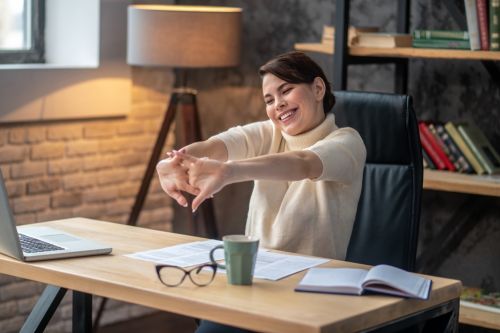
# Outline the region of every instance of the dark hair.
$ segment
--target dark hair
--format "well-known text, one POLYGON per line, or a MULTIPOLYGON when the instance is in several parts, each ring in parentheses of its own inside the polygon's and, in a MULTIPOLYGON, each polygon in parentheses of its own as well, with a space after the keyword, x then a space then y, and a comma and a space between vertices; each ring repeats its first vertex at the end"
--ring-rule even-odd
POLYGON ((312 83, 316 77, 320 77, 325 82, 325 95, 323 101, 323 107, 325 113, 329 112, 335 104, 335 97, 331 90, 331 86, 320 66, 308 56, 305 53, 297 51, 292 51, 277 56, 259 68, 259 74, 261 78, 267 74, 272 74, 284 81, 295 84, 306 83, 312 83))

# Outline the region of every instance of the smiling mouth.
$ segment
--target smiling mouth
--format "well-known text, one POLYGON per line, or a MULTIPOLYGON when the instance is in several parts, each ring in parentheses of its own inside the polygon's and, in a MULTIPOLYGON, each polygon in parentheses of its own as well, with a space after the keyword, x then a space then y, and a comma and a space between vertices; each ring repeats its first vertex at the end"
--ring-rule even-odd
POLYGON ((280 121, 285 121, 294 115, 296 111, 296 109, 292 110, 286 112, 279 116, 280 121))

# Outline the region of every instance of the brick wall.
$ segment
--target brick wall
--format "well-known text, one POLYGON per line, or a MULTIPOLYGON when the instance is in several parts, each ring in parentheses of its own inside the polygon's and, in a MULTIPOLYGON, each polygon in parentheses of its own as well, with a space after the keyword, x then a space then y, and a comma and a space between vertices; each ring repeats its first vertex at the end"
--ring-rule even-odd
MULTIPOLYGON (((149 70, 133 68, 131 114, 125 118, 0 125, 0 167, 4 176, 11 204, 17 223, 22 224, 79 216, 121 223, 126 222, 137 192, 168 101, 168 91, 172 88, 173 76, 170 71, 149 70)), ((0 333, 18 332, 24 321, 45 285, 0 274, 0 333)), ((173 212, 170 200, 163 193, 155 177, 138 223, 141 226, 162 230, 171 230, 173 212)), ((149 313, 150 309, 110 300, 102 319, 103 324, 119 321, 149 313)), ((69 292, 48 327, 46 332, 71 332, 71 296, 69 292)), ((166 148, 171 147, 173 136, 169 135, 166 148)))

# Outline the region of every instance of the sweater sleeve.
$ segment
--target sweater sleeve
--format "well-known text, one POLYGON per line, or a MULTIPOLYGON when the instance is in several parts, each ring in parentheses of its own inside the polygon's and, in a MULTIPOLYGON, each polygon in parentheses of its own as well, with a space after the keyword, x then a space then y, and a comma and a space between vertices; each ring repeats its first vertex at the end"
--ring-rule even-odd
POLYGON ((323 165, 323 170, 321 175, 313 181, 334 181, 346 184, 350 183, 357 177, 362 174, 366 158, 366 149, 361 137, 357 131, 352 128, 347 127, 336 130, 325 138, 317 142, 307 149, 317 154, 323 165))
POLYGON ((239 160, 259 156, 269 152, 272 140, 273 132, 273 126, 270 120, 252 123, 242 126, 233 127, 226 131, 218 134, 213 137, 223 141, 228 151, 228 160, 239 160))

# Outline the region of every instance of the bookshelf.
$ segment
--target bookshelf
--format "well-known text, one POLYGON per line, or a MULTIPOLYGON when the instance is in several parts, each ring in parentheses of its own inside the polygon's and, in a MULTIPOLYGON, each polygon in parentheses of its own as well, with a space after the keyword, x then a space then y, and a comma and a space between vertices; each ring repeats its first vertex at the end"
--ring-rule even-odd
MULTIPOLYGON (((299 43, 294 46, 297 50, 322 53, 333 56, 333 80, 337 89, 344 91, 347 87, 347 69, 349 65, 373 63, 395 63, 395 93, 407 94, 408 84, 409 59, 429 59, 457 61, 466 60, 481 61, 496 82, 500 82, 499 73, 493 64, 500 61, 500 52, 439 49, 405 48, 381 48, 353 46, 349 47, 347 42, 350 12, 350 0, 336 0, 335 4, 336 12, 334 20, 335 24, 335 45, 316 43, 299 43)), ((451 192, 455 192, 486 196, 500 197, 500 176, 490 176, 468 175, 442 171, 424 170, 424 189, 451 192)), ((480 309, 460 306, 459 323, 500 330, 500 314, 480 309)), ((397 2, 396 31, 400 33, 409 33, 410 5, 410 0, 401 0, 397 2)), ((451 1, 444 1, 445 6, 449 9, 451 14, 458 23, 462 30, 466 29, 465 17, 451 1)))
MULTIPOLYGON (((348 55, 355 57, 376 57, 385 58, 389 57, 402 58, 416 58, 439 59, 466 60, 500 61, 500 52, 488 51, 473 51, 463 50, 441 49, 406 48, 383 48, 365 47, 353 46, 348 49, 348 55)), ((295 49, 302 51, 318 52, 330 55, 334 55, 334 50, 333 45, 331 45, 320 43, 295 43, 295 49)))

